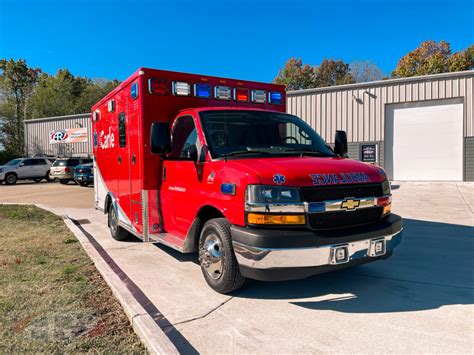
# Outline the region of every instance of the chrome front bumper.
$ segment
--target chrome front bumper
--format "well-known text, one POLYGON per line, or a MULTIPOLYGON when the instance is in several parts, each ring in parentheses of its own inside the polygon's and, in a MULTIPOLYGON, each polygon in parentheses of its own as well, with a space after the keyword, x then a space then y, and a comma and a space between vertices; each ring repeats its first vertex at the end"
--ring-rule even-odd
POLYGON ((233 241, 233 247, 239 265, 245 267, 255 269, 296 268, 316 267, 321 266, 338 265, 362 259, 368 260, 382 257, 391 253, 396 246, 401 242, 402 234, 402 228, 399 231, 393 234, 367 239, 344 243, 325 245, 315 247, 293 248, 263 248, 246 245, 239 242, 233 241), (347 259, 342 262, 336 262, 334 256, 334 251, 341 247, 347 247, 347 259), (374 241, 385 240, 385 253, 382 255, 373 251, 374 241))

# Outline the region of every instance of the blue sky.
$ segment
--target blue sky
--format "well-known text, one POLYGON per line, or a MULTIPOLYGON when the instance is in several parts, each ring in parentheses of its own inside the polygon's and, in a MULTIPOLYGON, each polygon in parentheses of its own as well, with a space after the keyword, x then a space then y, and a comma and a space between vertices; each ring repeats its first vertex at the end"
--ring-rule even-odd
POLYGON ((473 0, 363 1, 302 1, 298 0, 182 1, 134 1, 126 0, 104 1, 66 0, 60 1, 36 0, 0 0, 0 58, 25 58, 30 65, 51 73, 66 67, 75 75, 123 80, 140 66, 262 81, 271 81, 288 58, 295 56, 310 64, 318 64, 325 58, 342 59, 347 62, 358 60, 372 60, 388 74, 395 67, 398 59, 427 39, 450 41, 453 51, 463 49, 474 42, 474 27, 473 0))

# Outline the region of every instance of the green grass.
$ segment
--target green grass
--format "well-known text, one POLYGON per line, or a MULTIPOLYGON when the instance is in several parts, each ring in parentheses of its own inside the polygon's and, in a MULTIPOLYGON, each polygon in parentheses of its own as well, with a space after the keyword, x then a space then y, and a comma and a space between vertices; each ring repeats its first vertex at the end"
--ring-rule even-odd
POLYGON ((24 206, 0 205, 0 353, 48 352, 67 353, 85 352, 98 353, 124 352, 129 353, 146 352, 132 328, 120 305, 74 236, 59 217, 33 206, 24 206))

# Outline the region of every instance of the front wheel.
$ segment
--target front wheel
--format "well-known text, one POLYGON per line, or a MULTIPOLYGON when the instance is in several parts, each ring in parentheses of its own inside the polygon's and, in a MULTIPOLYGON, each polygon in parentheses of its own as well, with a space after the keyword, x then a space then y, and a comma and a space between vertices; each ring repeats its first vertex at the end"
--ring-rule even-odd
POLYGON ((109 208, 108 215, 108 224, 111 234, 113 238, 114 239, 118 241, 123 241, 129 238, 129 233, 118 225, 118 217, 115 209, 112 204, 109 208))
POLYGON ((242 287, 245 282, 245 278, 241 276, 238 264, 233 250, 230 229, 230 223, 224 218, 216 218, 208 221, 204 226, 201 233, 199 247, 199 259, 203 276, 210 287, 216 291, 223 294, 229 293, 242 287))
POLYGON ((10 173, 5 176, 5 183, 8 185, 12 185, 16 184, 17 180, 18 180, 17 175, 13 173, 10 173))
POLYGON ((69 180, 67 179, 63 179, 59 180, 60 183, 64 185, 68 184, 69 182, 69 180))

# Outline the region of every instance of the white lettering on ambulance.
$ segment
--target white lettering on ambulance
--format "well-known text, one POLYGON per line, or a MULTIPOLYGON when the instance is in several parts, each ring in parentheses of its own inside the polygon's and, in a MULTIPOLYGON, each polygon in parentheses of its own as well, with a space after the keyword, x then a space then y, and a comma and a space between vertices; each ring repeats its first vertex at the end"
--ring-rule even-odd
POLYGON ((99 143, 100 141, 100 147, 103 149, 114 148, 115 137, 114 136, 113 132, 111 131, 111 127, 109 127, 109 129, 108 134, 105 134, 103 130, 101 131, 100 136, 99 143))

